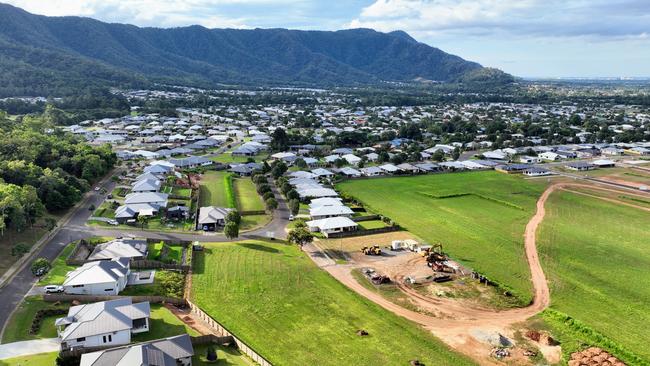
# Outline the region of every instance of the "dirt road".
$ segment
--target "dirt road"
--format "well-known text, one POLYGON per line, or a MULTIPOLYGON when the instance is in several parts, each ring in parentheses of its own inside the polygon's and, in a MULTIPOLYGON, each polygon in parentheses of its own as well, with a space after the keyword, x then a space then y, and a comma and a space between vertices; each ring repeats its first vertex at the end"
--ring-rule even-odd
MULTIPOLYGON (((514 333, 513 325, 524 322, 550 305, 550 293, 546 277, 540 262, 536 246, 536 238, 538 227, 546 215, 545 204, 550 195, 557 190, 578 187, 621 193, 615 189, 586 184, 572 183, 557 183, 548 187, 538 199, 535 213, 526 226, 524 234, 525 253, 530 269, 534 295, 532 303, 528 307, 501 311, 485 308, 470 307, 454 299, 429 297, 421 294, 410 287, 400 284, 399 288, 408 295, 410 300, 427 313, 409 310, 390 301, 379 294, 361 285, 350 273, 353 269, 362 267, 362 263, 336 265, 329 261, 324 265, 323 256, 327 256, 316 245, 305 246, 306 250, 318 265, 351 289, 395 314, 402 316, 423 326, 454 349, 472 358, 481 365, 497 365, 502 364, 489 356, 490 346, 481 335, 500 334, 512 338, 514 333)), ((396 283, 400 283, 406 273, 396 265, 392 266, 389 259, 383 268, 396 283)), ((543 353, 549 362, 559 361, 560 353, 559 347, 543 347, 543 353)))

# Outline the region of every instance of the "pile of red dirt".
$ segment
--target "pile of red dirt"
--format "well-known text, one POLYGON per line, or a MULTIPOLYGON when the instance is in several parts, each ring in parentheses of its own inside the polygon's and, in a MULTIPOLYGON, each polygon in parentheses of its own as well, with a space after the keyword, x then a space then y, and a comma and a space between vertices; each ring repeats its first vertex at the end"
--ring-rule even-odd
POLYGON ((591 347, 582 351, 573 353, 571 356, 571 360, 568 362, 568 366, 625 366, 625 364, 609 353, 597 347, 591 347))

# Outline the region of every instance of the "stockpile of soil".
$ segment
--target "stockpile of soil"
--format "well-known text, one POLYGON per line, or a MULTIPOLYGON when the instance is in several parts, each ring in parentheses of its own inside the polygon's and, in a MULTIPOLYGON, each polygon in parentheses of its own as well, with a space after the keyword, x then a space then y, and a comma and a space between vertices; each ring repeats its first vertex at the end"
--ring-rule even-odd
POLYGON ((625 366, 625 363, 619 360, 607 352, 597 347, 591 347, 582 351, 573 353, 571 356, 571 360, 568 362, 568 366, 625 366))

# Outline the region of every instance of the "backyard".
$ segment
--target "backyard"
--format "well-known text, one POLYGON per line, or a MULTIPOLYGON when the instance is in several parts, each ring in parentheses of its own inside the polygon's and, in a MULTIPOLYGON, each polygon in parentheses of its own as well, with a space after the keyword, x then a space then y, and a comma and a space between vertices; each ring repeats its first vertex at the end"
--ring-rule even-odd
POLYGON ((358 199, 374 212, 383 214, 429 244, 442 243, 445 249, 452 257, 497 282, 508 287, 519 299, 521 305, 529 304, 531 297, 530 272, 524 255, 523 234, 526 224, 534 214, 536 201, 547 183, 541 181, 530 181, 497 172, 470 172, 462 173, 347 181, 337 185, 341 191, 358 199))
POLYGON ((263 211, 265 208, 264 203, 258 193, 257 193, 255 185, 250 178, 245 177, 243 178, 239 178, 233 179, 234 189, 236 197, 237 206, 240 211, 263 211))
POLYGON ((207 171, 202 177, 200 185, 200 192, 199 207, 213 206, 222 207, 236 207, 235 198, 232 185, 232 173, 221 171, 207 171))
MULTIPOLYGON (((650 359, 650 349, 646 346, 650 333, 646 326, 650 320, 650 213, 645 211, 567 192, 556 192, 549 199, 546 210, 547 215, 538 234, 540 257, 550 284, 552 299, 552 309, 566 314, 604 335, 623 347, 645 359, 650 359)), ((573 342, 564 344, 565 351, 578 347, 582 342, 590 343, 595 340, 580 334, 573 342)), ((561 331, 570 331, 551 321, 561 331)))
POLYGON ((295 246, 277 242, 246 241, 238 243, 222 243, 206 244, 203 252, 197 252, 194 261, 192 297, 194 302, 273 363, 288 365, 332 365, 349 364, 388 365, 407 364, 409 360, 417 359, 428 365, 469 365, 471 362, 452 352, 431 334, 412 323, 385 310, 352 292, 319 268, 295 246), (355 333, 360 329, 366 330, 370 336, 360 337, 355 333))

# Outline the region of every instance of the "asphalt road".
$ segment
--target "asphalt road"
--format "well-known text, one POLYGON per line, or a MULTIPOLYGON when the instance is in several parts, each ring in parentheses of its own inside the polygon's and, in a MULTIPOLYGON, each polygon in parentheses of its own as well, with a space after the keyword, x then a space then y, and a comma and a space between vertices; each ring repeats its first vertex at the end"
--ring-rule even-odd
MULTIPOLYGON (((44 257, 51 261, 57 257, 67 244, 73 241, 94 236, 133 236, 164 240, 177 241, 223 242, 231 241, 222 235, 169 233, 132 230, 124 230, 109 228, 84 226, 87 220, 93 212, 88 208, 92 205, 99 207, 106 197, 98 191, 93 190, 87 194, 83 202, 75 209, 63 225, 41 248, 33 257, 11 280, 6 286, 0 288, 0 315, 0 329, 3 329, 10 315, 38 280, 31 272, 30 267, 35 258, 44 257)), ((264 227, 243 233, 237 240, 268 238, 268 234, 272 233, 274 238, 282 239, 286 237, 285 229, 288 223, 289 212, 285 201, 274 184, 270 179, 272 189, 278 202, 278 209, 274 210, 272 220, 264 227)), ((116 184, 108 178, 101 186, 109 193, 113 190, 116 184)))

